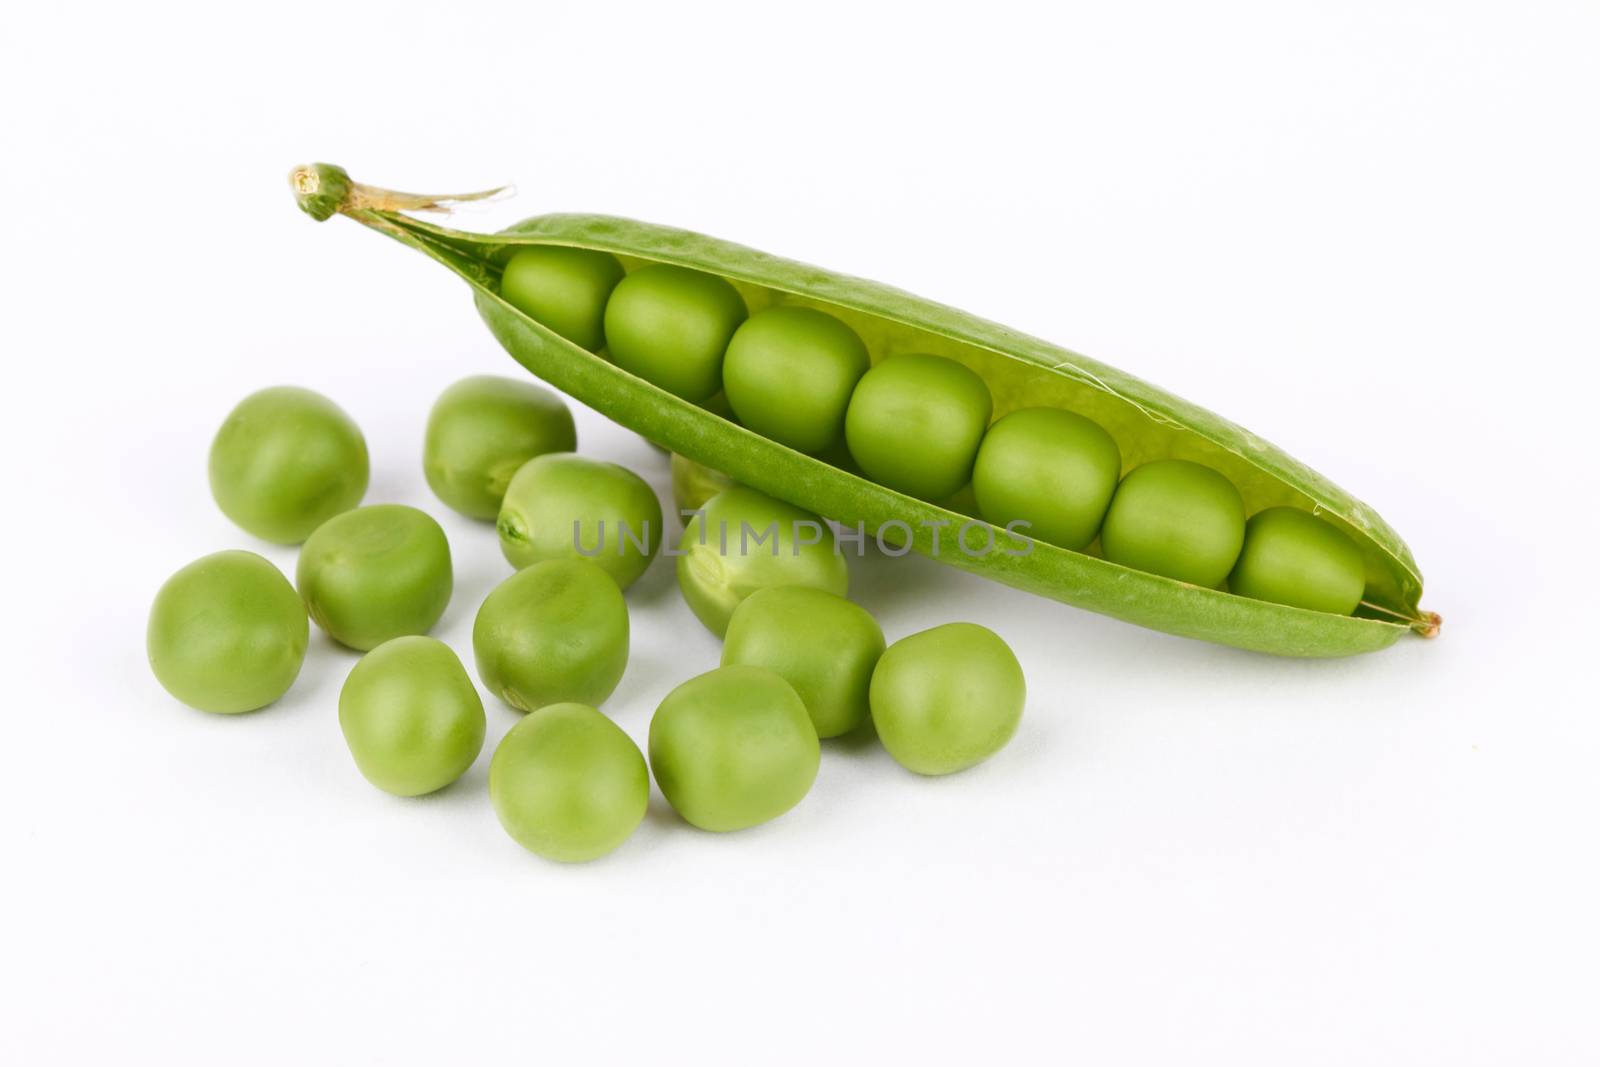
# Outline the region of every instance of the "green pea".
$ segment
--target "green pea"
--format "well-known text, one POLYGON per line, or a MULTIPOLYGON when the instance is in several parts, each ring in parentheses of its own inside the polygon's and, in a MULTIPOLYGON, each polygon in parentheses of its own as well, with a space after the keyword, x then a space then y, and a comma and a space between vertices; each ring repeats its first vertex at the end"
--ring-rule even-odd
POLYGON ((1020 520, 1029 524, 1020 531, 1034 539, 1072 550, 1082 550, 1094 540, 1116 489, 1121 471, 1121 453, 1112 437, 1094 421, 1067 410, 1041 407, 1017 410, 994 422, 984 437, 973 469, 972 484, 980 515, 989 522, 1000 527, 1020 520))
POLYGON ((495 376, 473 376, 457 382, 443 392, 431 409, 426 428, 424 448, 424 471, 431 490, 450 508, 471 518, 494 520, 509 482, 518 469, 531 458, 549 453, 572 452, 576 447, 576 434, 571 412, 557 394, 530 382, 495 376))
POLYGON ((710 498, 735 484, 732 480, 725 475, 674 452, 669 460, 674 504, 680 520, 688 512, 700 510, 710 498))
POLYGON ((304 606, 285 577, 266 559, 246 551, 224 551, 198 559, 172 575, 157 592, 147 623, 147 652, 151 667, 160 684, 175 698, 196 709, 218 713, 237 713, 257 709, 275 701, 291 687, 303 665, 309 630, 304 606))
POLYGON ((650 765, 665 798, 686 821, 705 831, 731 831, 758 825, 787 812, 803 799, 815 779, 820 760, 820 746, 803 701, 787 681, 772 671, 752 666, 724 666, 678 685, 660 704, 651 721, 648 742, 650 765))
POLYGON ((974 460, 993 408, 988 388, 977 374, 954 360, 930 355, 903 355, 882 361, 864 375, 852 395, 846 415, 845 432, 850 454, 869 478, 889 488, 925 500, 940 500, 955 494, 971 477, 974 460))
POLYGON ((570 863, 587 862, 614 851, 634 832, 646 813, 650 779, 644 758, 628 735, 594 707, 571 702, 548 705, 532 712, 503 737, 490 763, 489 780, 490 798, 503 827, 520 845, 547 859, 570 863))
POLYGON ((869 716, 868 692, 874 668, 886 645, 882 630, 867 611, 844 598, 821 590, 796 585, 759 590, 747 598, 733 613, 727 629, 721 662, 724 666, 743 665, 767 668, 785 679, 801 697, 819 738, 840 736, 862 725, 869 716))
POLYGON ((270 542, 290 545, 304 541, 325 520, 356 506, 365 494, 370 471, 366 444, 358 427, 343 410, 322 395, 299 387, 282 386, 261 390, 244 399, 233 409, 214 438, 209 455, 209 478, 213 497, 224 514, 247 532, 270 542))
POLYGON ((436 521, 419 509, 393 504, 365 506, 332 518, 316 530, 301 549, 295 583, 315 623, 340 643, 363 652, 399 636, 427 633, 441 617, 450 600, 453 584, 451 557, 447 539, 436 521))
POLYGON ((472 765, 482 748, 487 723, 481 698, 455 653, 444 643, 425 636, 403 636, 383 643, 362 657, 348 675, 339 697, 339 724, 361 775, 379 789, 398 796, 417 796, 433 792, 457 780, 472 765))
POLYGON ((615 581, 602 569, 588 561, 559 559, 537 563, 507 578, 486 597, 474 621, 473 642, 479 677, 485 686, 512 707, 525 712, 550 704, 568 702, 599 705, 614 691, 626 667, 629 645, 629 621, 626 603, 615 581))
POLYGON ((1020 721, 1026 697, 1025 677, 1015 656, 998 634, 973 623, 952 623, 914 634, 890 645, 879 660, 870 684, 871 715, 880 739, 893 758, 911 771, 928 776, 958 772, 990 758, 1008 744, 1020 721))
POLYGON ((686 525, 679 544, 677 575, 681 593, 694 614, 716 635, 723 636, 734 609, 753 592, 769 587, 803 585, 844 596, 848 588, 848 567, 830 528, 813 514, 746 487, 735 485, 714 496, 686 525))
POLYGON ((515 252, 505 264, 499 289, 502 298, 537 322, 581 348, 597 353, 604 345, 604 316, 608 298, 624 275, 622 264, 612 255, 599 251, 557 246, 526 246, 515 252))
POLYGON ((1230 592, 1251 598, 1340 615, 1350 615, 1362 601, 1365 584, 1365 565, 1359 547, 1337 527, 1307 512, 1291 507, 1274 507, 1255 514, 1247 524, 1242 553, 1228 580, 1230 592))
POLYGON ((624 590, 645 572, 660 547, 663 521, 659 500, 646 481, 620 465, 567 454, 550 454, 530 460, 515 474, 505 495, 497 524, 500 546, 507 560, 518 569, 549 559, 585 558, 603 568, 624 590))
POLYGON ((1225 579, 1240 554, 1245 530, 1244 504, 1238 491, 1222 474, 1200 464, 1183 460, 1160 460, 1142 465, 1126 475, 1114 496, 1101 531, 1102 547, 1106 559, 1127 567, 1214 589, 1225 579))
POLYGON ((734 332, 747 316, 746 304, 730 283, 716 276, 676 266, 654 265, 631 272, 618 284, 606 306, 604 332, 611 359, 619 367, 671 393, 697 404, 706 401, 720 390, 723 356, 734 332))
POLYGON ((842 439, 845 415, 853 390, 870 365, 867 349, 857 334, 837 318, 812 308, 781 305, 756 314, 738 328, 727 349, 722 378, 728 401, 739 420, 752 431, 799 451, 815 455, 842 439))

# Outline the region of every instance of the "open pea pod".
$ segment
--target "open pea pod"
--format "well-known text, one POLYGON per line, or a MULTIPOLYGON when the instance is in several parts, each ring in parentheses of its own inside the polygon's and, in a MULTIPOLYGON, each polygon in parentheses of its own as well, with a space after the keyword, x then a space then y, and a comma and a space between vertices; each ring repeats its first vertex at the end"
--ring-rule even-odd
POLYGON ((409 217, 406 211, 444 211, 453 203, 493 194, 441 197, 396 193, 355 183, 337 166, 317 164, 295 169, 290 178, 300 207, 319 221, 340 212, 433 258, 468 281, 481 316, 510 354, 533 374, 653 441, 743 483, 854 528, 887 529, 925 555, 1024 590, 1165 632, 1280 655, 1328 657, 1378 650, 1410 631, 1432 637, 1439 629, 1438 616, 1419 610, 1422 578, 1407 546, 1373 510, 1326 479, 1244 429, 1121 371, 1013 330, 881 284, 848 277, 691 232, 613 217, 567 213, 534 217, 495 235, 456 231, 409 217), (973 517, 899 493, 815 457, 798 453, 652 385, 558 336, 499 297, 500 270, 517 248, 542 243, 611 252, 630 270, 651 263, 675 264, 721 276, 737 287, 753 312, 782 303, 823 309, 855 328, 877 361, 906 351, 932 353, 960 361, 980 375, 993 393, 995 417, 1022 406, 1056 405, 1094 418, 1118 440, 1126 468, 1157 458, 1186 458, 1212 466, 1236 484, 1250 513, 1279 504, 1312 510, 1349 534, 1364 552, 1366 593, 1355 616, 1338 616, 1250 599, 1126 568, 1089 554, 1037 543, 1020 555, 1006 534, 995 530, 995 549, 981 554, 952 550, 953 535, 973 517))

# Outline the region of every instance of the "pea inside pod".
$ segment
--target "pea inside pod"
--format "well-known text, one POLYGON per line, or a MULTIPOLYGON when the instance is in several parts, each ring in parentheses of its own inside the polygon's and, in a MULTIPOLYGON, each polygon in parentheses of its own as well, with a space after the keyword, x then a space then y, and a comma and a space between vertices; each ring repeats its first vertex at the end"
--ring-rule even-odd
POLYGON ((845 414, 857 384, 870 367, 869 353, 858 335, 838 319, 812 308, 780 306, 756 314, 736 330, 727 349, 723 375, 727 399, 739 421, 757 433, 802 452, 819 453, 838 443, 844 431, 845 414))
POLYGON ((1339 615, 1349 614, 1358 606, 1366 581, 1360 552, 1349 538, 1331 525, 1306 512, 1284 507, 1269 509, 1252 516, 1247 525, 1242 552, 1229 580, 1230 589, 1238 595, 1339 615))
POLYGON ((1125 477, 1112 500, 1101 535, 1106 559, 1129 567, 1205 587, 1215 587, 1227 577, 1242 549, 1245 530, 1244 506, 1239 493, 1221 474, 1200 464, 1182 460, 1162 460, 1143 465, 1125 477))
POLYGON ((1117 487, 1122 458, 1114 440, 1096 423, 1075 413, 1055 408, 1023 408, 1000 418, 985 435, 976 459, 972 482, 976 505, 984 518, 1000 527, 1019 522, 1026 535, 1066 549, 1082 550, 1094 540, 1117 487))
MULTIPOLYGON (((1385 647, 1408 630, 1436 634, 1438 617, 1419 609, 1422 579, 1408 548, 1371 508, 1252 434, 1116 368, 910 294, 683 231, 605 216, 555 215, 533 218, 495 235, 471 234, 407 217, 407 208, 440 206, 439 197, 411 197, 358 184, 337 167, 316 163, 291 175, 299 204, 315 219, 342 212, 433 257, 470 283, 484 321, 519 362, 563 390, 676 453, 724 474, 737 483, 981 575, 1168 632, 1279 654, 1318 656, 1346 655, 1385 647), (1018 409, 1044 407, 1078 414, 1104 428, 1132 465, 1178 459, 1210 468, 1235 488, 1246 514, 1284 505, 1315 512, 1357 545, 1367 580, 1355 615, 1344 617, 1231 593, 1190 579, 1125 566, 1044 541, 1016 554, 1002 537, 990 552, 951 551, 953 530, 969 519, 955 495, 980 447, 990 413, 1003 417, 1018 409), (697 343, 684 359, 655 344, 642 362, 611 364, 557 340, 501 298, 503 268, 519 248, 553 246, 588 248, 615 256, 629 274, 611 295, 607 319, 634 277, 660 279, 663 268, 714 278, 733 290, 741 303, 720 321, 730 338, 746 308, 757 315, 777 306, 807 307, 833 316, 861 338, 875 364, 852 392, 850 408, 863 412, 853 441, 848 410, 845 433, 853 461, 809 455, 697 405, 716 391, 717 346, 697 343), (896 418, 871 417, 893 406, 869 402, 875 393, 915 398, 939 392, 923 388, 867 389, 875 382, 898 384, 889 369, 913 356, 942 361, 974 376, 984 392, 951 387, 945 400, 964 392, 973 402, 925 407, 957 414, 924 421, 921 433, 899 433, 896 418)), ((640 283, 666 299, 640 320, 671 317, 690 305, 670 293, 676 284, 640 283)), ((1146 531, 1124 529, 1123 547, 1151 538, 1146 531)))
POLYGON ((556 246, 535 246, 518 249, 507 262, 501 278, 501 291, 506 300, 567 340, 594 353, 605 344, 604 317, 611 294, 625 274, 619 261, 610 254, 579 248, 556 246))
POLYGON ((967 483, 992 411, 991 394, 980 376, 955 361, 931 355, 913 354, 882 361, 862 378, 852 395, 846 417, 845 432, 850 454, 869 477, 888 487, 925 500, 941 500, 954 494, 967 483))
POLYGON ((718 276, 675 266, 659 265, 642 268, 628 275, 617 286, 606 306, 604 321, 605 335, 611 358, 620 367, 680 397, 696 403, 705 402, 720 390, 723 358, 734 332, 747 317, 745 304, 733 286, 718 276))

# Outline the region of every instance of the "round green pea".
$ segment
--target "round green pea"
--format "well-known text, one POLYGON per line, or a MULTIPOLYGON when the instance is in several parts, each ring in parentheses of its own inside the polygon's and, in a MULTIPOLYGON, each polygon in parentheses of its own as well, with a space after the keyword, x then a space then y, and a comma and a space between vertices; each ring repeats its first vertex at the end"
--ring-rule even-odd
POLYGON ((574 702, 599 706, 614 690, 626 667, 629 645, 629 621, 626 603, 615 581, 602 568, 583 560, 558 559, 537 563, 507 578, 486 597, 474 621, 473 644, 479 676, 484 685, 513 708, 527 712, 553 703, 574 702))
POLYGON ((975 462, 972 485, 981 517, 998 527, 1019 521, 1018 530, 1030 538, 1071 550, 1082 550, 1094 540, 1115 492, 1121 470, 1121 454, 1114 440, 1099 424, 1076 413, 1060 409, 1037 407, 1014 411, 995 422, 985 434, 975 462))
POLYGON ((890 645, 879 660, 870 684, 871 716, 881 741, 894 759, 912 772, 927 775, 950 774, 978 764, 1000 751, 1015 733, 1023 711, 1026 689, 1022 668, 1006 643, 989 629, 972 623, 952 623, 914 634, 890 645))
POLYGON ((170 694, 187 705, 203 711, 229 714, 253 710, 274 702, 290 688, 303 665, 309 631, 305 608, 287 579, 266 559, 246 551, 224 551, 198 559, 172 575, 157 592, 147 623, 147 655, 156 678, 170 694))
POLYGON ((723 383, 729 404, 744 427, 797 451, 812 454, 823 452, 842 438, 845 415, 853 390, 871 364, 865 344, 852 329, 833 316, 808 307, 780 306, 757 313, 737 329, 728 347, 723 368, 723 383))
POLYGON ((737 484, 712 497, 688 522, 680 539, 677 572, 680 591, 691 610, 715 635, 723 636, 735 607, 757 590, 780 586, 809 586, 844 597, 848 588, 848 565, 836 545, 832 530, 814 514, 737 484))
POLYGON ((549 453, 572 452, 576 447, 576 434, 571 412, 557 394, 530 382, 495 376, 473 376, 457 382, 443 392, 433 406, 426 425, 423 462, 426 479, 434 494, 451 509, 472 518, 495 520, 509 482, 518 469, 531 458, 549 453))
POLYGON ((605 344, 604 317, 608 298, 625 273, 615 256, 600 251, 558 246, 525 246, 512 255, 503 269, 500 292, 503 299, 539 323, 579 347, 597 353, 605 344))
POLYGON ((1361 602, 1365 585, 1365 565, 1359 548, 1347 535, 1331 524, 1301 509, 1275 506, 1258 513, 1248 520, 1242 552, 1228 580, 1230 592, 1251 598, 1340 615, 1350 615, 1361 602))
POLYGON ((366 651, 396 637, 427 633, 440 618, 449 602, 454 584, 448 540, 436 521, 417 508, 394 504, 366 506, 338 515, 318 527, 301 549, 295 583, 315 623, 334 639, 351 648, 366 651))
POLYGON ((509 485, 496 523, 501 547, 506 559, 518 569, 549 559, 583 558, 603 568, 624 590, 644 573, 660 548, 663 524, 661 506, 652 488, 638 475, 620 465, 567 454, 552 454, 533 458, 519 470, 509 485))
POLYGON ((804 703, 789 683, 772 671, 752 666, 724 666, 692 679, 675 688, 660 704, 651 721, 648 742, 650 765, 665 798, 686 821, 705 831, 731 831, 758 825, 787 812, 804 798, 817 775, 821 748, 804 703))
POLYGON ((942 500, 958 492, 971 477, 974 460, 992 412, 992 400, 986 384, 975 372, 952 360, 930 355, 901 355, 880 362, 862 377, 852 396, 846 413, 845 432, 850 454, 868 477, 891 489, 926 500, 942 500))
POLYGON ((652 265, 629 273, 616 287, 605 309, 604 330, 610 357, 617 366, 665 390, 694 403, 703 403, 720 390, 724 353, 733 334, 748 314, 738 290, 720 277, 672 265, 652 265))
POLYGON ((687 520, 686 513, 701 510, 709 499, 735 484, 732 479, 723 474, 674 452, 670 460, 670 471, 674 504, 680 520, 687 520))
POLYGON ((1199 463, 1171 459, 1148 462, 1127 474, 1112 500, 1101 531, 1102 547, 1106 559, 1131 568, 1215 589, 1228 575, 1240 553, 1245 533, 1244 505, 1238 490, 1223 475, 1199 463))
POLYGON ((869 716, 869 687, 875 665, 885 648, 883 630, 866 610, 844 598, 821 590, 798 585, 758 590, 734 610, 727 629, 721 661, 724 666, 741 665, 767 668, 785 679, 801 697, 819 738, 840 736, 862 725, 869 716))
POLYGON ((594 707, 571 702, 550 705, 533 711, 510 730, 497 747, 489 768, 490 799, 503 827, 520 845, 547 859, 570 863, 587 862, 614 851, 632 834, 646 814, 650 781, 644 757, 628 735, 594 707))
POLYGON ((301 543, 326 520, 357 505, 365 494, 369 475, 368 451, 360 430, 344 411, 321 394, 297 387, 283 386, 261 390, 244 399, 233 409, 214 438, 209 455, 209 481, 214 499, 227 517, 248 532, 267 541, 283 544, 301 543))
POLYGON ((472 765, 482 748, 487 723, 481 698, 455 653, 443 643, 426 636, 404 636, 383 643, 362 657, 348 675, 340 694, 338 715, 342 732, 360 773, 376 787, 399 797, 429 794, 455 781, 472 765))

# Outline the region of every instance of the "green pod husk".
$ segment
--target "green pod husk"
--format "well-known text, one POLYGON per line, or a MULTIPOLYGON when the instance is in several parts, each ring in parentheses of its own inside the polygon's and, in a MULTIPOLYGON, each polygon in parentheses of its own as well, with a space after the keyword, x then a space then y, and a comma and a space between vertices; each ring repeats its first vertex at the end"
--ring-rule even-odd
POLYGON ((447 265, 471 286, 479 314, 509 353, 533 374, 662 446, 753 487, 849 526, 889 529, 919 552, 1008 585, 1165 632, 1272 654, 1313 657, 1343 656, 1386 648, 1408 631, 1434 637, 1439 616, 1419 610, 1422 577, 1405 543, 1373 510, 1320 475, 1239 426, 1121 371, 1008 328, 878 283, 852 278, 688 231, 600 215, 558 214, 532 218, 494 235, 456 231, 407 216, 405 210, 445 210, 452 200, 481 199, 492 192, 451 198, 395 193, 354 183, 340 168, 316 163, 291 173, 298 202, 316 219, 340 212, 447 265), (612 252, 630 270, 648 263, 670 263, 716 274, 736 285, 753 312, 782 302, 817 307, 841 318, 860 334, 876 360, 912 350, 956 358, 982 375, 994 397, 996 418, 1019 406, 1058 405, 1094 418, 1118 439, 1127 469, 1154 458, 1179 457, 1206 463, 1228 476, 1239 489, 1250 513, 1275 505, 1305 507, 1342 528, 1362 549, 1367 571, 1366 598, 1355 616, 1343 617, 1257 601, 1125 568, 1097 557, 1036 542, 1025 555, 1004 551, 1016 543, 995 530, 997 550, 978 557, 951 550, 955 531, 972 517, 889 490, 821 459, 797 453, 649 384, 542 327, 497 296, 499 271, 516 248, 536 243, 612 252))

